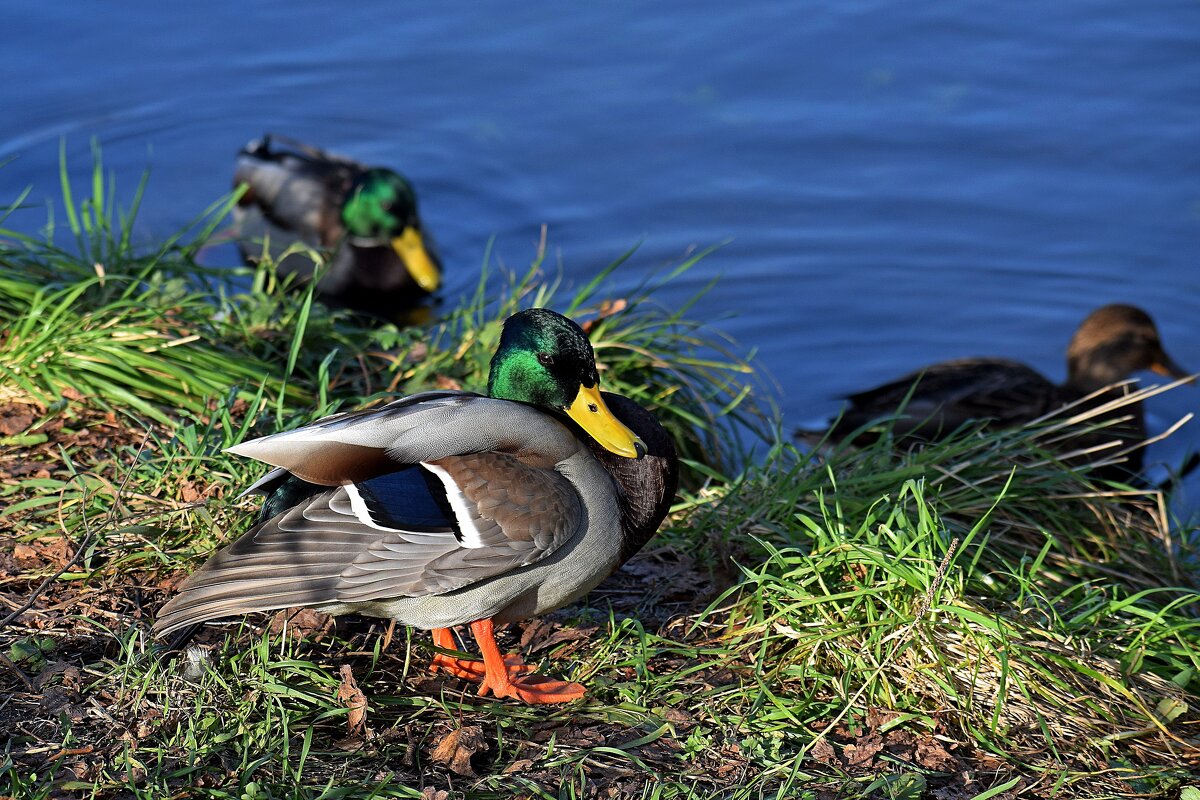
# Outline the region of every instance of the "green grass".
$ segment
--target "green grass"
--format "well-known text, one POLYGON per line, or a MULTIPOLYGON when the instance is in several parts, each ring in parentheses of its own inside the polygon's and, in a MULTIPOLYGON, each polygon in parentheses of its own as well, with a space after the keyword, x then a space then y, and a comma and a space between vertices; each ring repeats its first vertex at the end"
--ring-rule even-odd
POLYGON ((1157 496, 1093 484, 1045 454, 1056 427, 962 437, 909 454, 877 446, 804 453, 778 435, 761 388, 731 343, 655 300, 657 288, 691 264, 657 276, 617 307, 606 294, 605 274, 586 286, 565 287, 533 268, 519 276, 484 268, 477 290, 428 327, 365 326, 298 291, 283 291, 267 268, 239 272, 249 291, 231 293, 194 259, 229 204, 219 202, 191 233, 142 252, 131 241, 132 216, 115 210, 110 182, 97 164, 88 197, 66 215, 75 250, 0 232, 0 319, 0 421, 24 412, 20 429, 0 439, 0 524, 7 546, 0 564, 0 620, 22 606, 40 582, 62 570, 25 614, 0 625, 0 674, 0 796, 287 798, 439 797, 638 798, 880 797, 1171 796, 1200 768, 1200 642, 1192 527, 1167 527, 1157 496), (157 659, 147 627, 177 578, 248 527, 254 503, 232 500, 260 469, 221 452, 231 444, 336 410, 443 384, 481 390, 501 321, 516 308, 547 304, 588 322, 606 386, 657 410, 688 458, 685 485, 672 516, 647 551, 581 603, 502 633, 511 649, 525 633, 540 669, 584 682, 590 695, 566 708, 527 708, 477 697, 468 685, 427 675, 428 636, 353 618, 305 639, 263 630, 264 617, 205 628, 193 653, 174 662, 157 659), (367 699, 365 728, 353 730, 340 676, 347 666, 367 699), (765 437, 770 452, 750 464, 744 441, 765 437), (457 765, 444 754, 456 740, 462 749, 457 765))

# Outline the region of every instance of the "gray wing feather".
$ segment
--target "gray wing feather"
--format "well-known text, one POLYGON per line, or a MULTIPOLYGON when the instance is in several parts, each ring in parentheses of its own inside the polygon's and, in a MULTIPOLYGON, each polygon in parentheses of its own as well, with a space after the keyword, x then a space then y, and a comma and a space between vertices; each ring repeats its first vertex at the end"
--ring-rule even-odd
POLYGON ((441 594, 502 576, 544 558, 583 529, 582 501, 571 482, 551 468, 533 467, 514 454, 488 452, 443 458, 437 465, 463 484, 466 507, 459 514, 460 525, 478 531, 479 541, 460 541, 454 530, 414 531, 385 528, 359 518, 344 486, 317 495, 263 523, 213 557, 186 581, 179 594, 163 608, 155 624, 156 635, 221 616, 304 605, 319 606, 441 594))

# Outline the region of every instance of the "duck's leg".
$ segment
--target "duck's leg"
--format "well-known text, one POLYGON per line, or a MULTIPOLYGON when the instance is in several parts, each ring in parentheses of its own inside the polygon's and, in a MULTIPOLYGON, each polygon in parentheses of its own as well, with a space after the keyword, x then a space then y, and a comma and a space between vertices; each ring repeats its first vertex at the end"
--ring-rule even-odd
MULTIPOLYGON (((485 677, 485 664, 481 660, 458 658, 439 652, 433 656, 430 666, 431 672, 443 671, 455 677, 480 683, 485 677)), ((433 628, 431 632, 434 645, 444 650, 457 651, 458 647, 449 628, 433 628)), ((531 672, 532 668, 522 662, 518 655, 513 654, 504 658, 505 665, 515 674, 531 672)))
POLYGON ((582 698, 586 689, 579 684, 533 674, 530 668, 517 655, 502 656, 494 638, 492 619, 483 619, 471 623, 471 629, 476 639, 483 657, 484 673, 480 694, 485 695, 490 691, 498 698, 510 697, 532 704, 563 703, 582 698))
MULTIPOLYGON (((436 652, 430 664, 430 671, 434 672, 443 671, 455 677, 477 681, 483 680, 484 675, 483 662, 471 659, 460 659, 441 652, 436 652)), ((445 650, 457 650, 458 648, 453 638, 452 632, 447 628, 434 628, 431 632, 434 645, 445 650)))

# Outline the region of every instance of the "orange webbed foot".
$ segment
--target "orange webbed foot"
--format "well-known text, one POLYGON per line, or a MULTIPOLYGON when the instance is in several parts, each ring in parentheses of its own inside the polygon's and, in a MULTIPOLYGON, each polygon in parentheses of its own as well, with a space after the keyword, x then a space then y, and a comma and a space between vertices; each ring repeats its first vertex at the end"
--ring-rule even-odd
MULTIPOLYGON (((442 672, 458 678, 478 683, 484 681, 486 674, 485 664, 482 660, 455 657, 441 652, 434 654, 429 667, 431 672, 442 672)), ((518 654, 504 655, 503 662, 510 675, 523 675, 532 672, 532 667, 524 663, 518 654)), ((441 628, 432 631, 435 646, 445 650, 459 650, 449 629, 441 628)))
POLYGON ((516 656, 502 657, 494 639, 493 624, 489 618, 472 622, 471 627, 483 657, 484 673, 479 695, 486 696, 489 692, 498 698, 513 698, 529 704, 565 703, 582 698, 586 691, 582 685, 535 674, 532 669, 516 656))
POLYGON ((565 703, 580 699, 585 696, 585 687, 580 684, 531 673, 520 675, 506 675, 503 679, 495 681, 485 677, 480 689, 480 696, 486 696, 489 691, 499 698, 509 698, 518 699, 529 704, 546 704, 565 703))

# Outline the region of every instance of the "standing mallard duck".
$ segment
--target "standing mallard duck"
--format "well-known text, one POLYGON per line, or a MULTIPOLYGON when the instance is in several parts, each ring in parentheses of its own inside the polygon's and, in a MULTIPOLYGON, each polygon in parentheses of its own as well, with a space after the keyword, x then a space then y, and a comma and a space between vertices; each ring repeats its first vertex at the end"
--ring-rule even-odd
MULTIPOLYGON (((293 141, 287 149, 273 146, 280 138, 267 136, 247 145, 239 154, 233 185, 247 187, 232 212, 243 257, 253 261, 261 252, 264 239, 275 258, 297 241, 330 253, 330 264, 317 285, 322 298, 331 304, 388 316, 414 305, 441 285, 441 264, 423 234, 414 190, 402 176, 388 169, 372 168, 293 141)), ((295 252, 276 262, 280 274, 310 278, 316 266, 310 256, 295 252)))
POLYGON ((437 654, 432 667, 482 683, 481 691, 534 703, 566 702, 583 696, 583 686, 536 675, 516 656, 501 656, 491 626, 551 612, 586 594, 638 550, 653 535, 669 509, 677 483, 677 459, 670 438, 650 414, 628 398, 600 392, 593 351, 579 325, 552 311, 533 308, 508 318, 491 365, 487 397, 465 392, 429 392, 401 399, 377 409, 335 415, 299 429, 247 442, 230 449, 278 467, 251 488, 267 495, 261 523, 199 568, 161 611, 153 629, 157 635, 222 616, 308 605, 335 615, 354 612, 431 630, 437 647, 455 650, 449 627, 470 624, 484 663, 437 654))
MULTIPOLYGON (((1127 386, 1101 391, 1143 369, 1181 380, 1189 374, 1167 355, 1153 320, 1145 311, 1131 305, 1113 304, 1099 308, 1085 318, 1071 340, 1067 352, 1068 377, 1064 384, 1056 385, 1030 367, 1014 361, 995 358, 969 358, 936 363, 891 382, 847 397, 848 405, 828 436, 836 442, 856 432, 855 441, 861 444, 873 440, 878 434, 861 428, 886 417, 894 417, 893 435, 927 441, 943 438, 970 421, 983 421, 996 428, 1020 426, 1093 394, 1086 407, 1097 408, 1126 394, 1127 386)), ((1095 442, 1073 439, 1074 446, 1117 440, 1129 445, 1145 440, 1144 412, 1139 404, 1127 404, 1114 411, 1112 415, 1131 418, 1093 434, 1095 442)), ((1140 471, 1142 455, 1139 449, 1130 454, 1125 473, 1140 471)))

